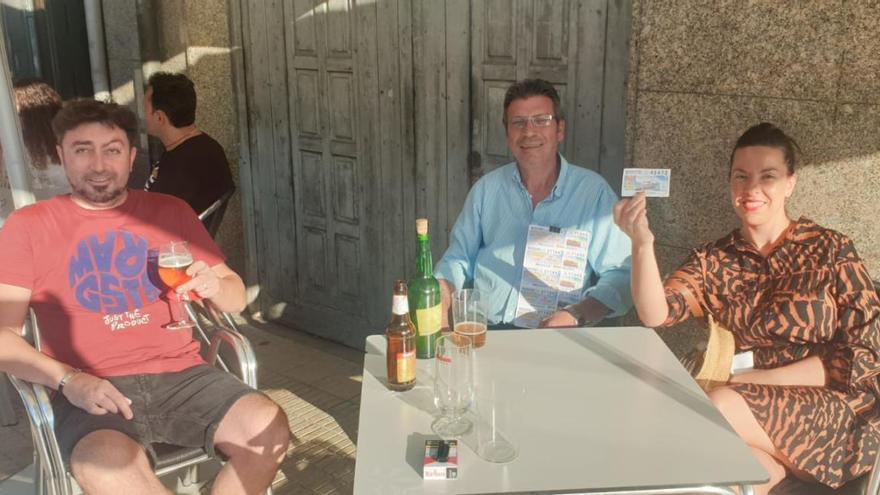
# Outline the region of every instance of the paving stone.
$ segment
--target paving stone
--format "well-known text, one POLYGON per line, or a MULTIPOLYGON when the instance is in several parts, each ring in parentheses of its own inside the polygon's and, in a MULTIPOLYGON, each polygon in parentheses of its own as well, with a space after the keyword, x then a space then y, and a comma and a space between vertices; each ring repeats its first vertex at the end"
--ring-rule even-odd
POLYGON ((329 376, 316 382, 314 386, 325 389, 332 394, 343 399, 349 400, 359 397, 361 392, 362 378, 361 374, 349 376, 338 376, 340 375, 329 376))

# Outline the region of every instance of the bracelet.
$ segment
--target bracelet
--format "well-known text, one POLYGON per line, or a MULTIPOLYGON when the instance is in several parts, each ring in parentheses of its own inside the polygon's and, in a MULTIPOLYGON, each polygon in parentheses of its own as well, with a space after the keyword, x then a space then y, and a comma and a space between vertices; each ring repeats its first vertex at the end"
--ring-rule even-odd
POLYGON ((76 375, 82 372, 82 370, 78 368, 75 368, 69 371, 63 376, 59 382, 57 389, 58 393, 63 393, 63 387, 76 375))

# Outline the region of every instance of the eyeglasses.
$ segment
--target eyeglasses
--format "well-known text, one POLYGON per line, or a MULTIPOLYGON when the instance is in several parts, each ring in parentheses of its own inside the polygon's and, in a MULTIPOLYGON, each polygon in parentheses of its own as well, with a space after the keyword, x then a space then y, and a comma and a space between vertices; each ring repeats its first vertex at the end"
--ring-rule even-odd
POLYGON ((513 117, 507 124, 519 130, 525 130, 527 127, 529 122, 531 122, 532 126, 538 128, 549 127, 555 118, 555 116, 550 114, 543 114, 526 117, 513 117))

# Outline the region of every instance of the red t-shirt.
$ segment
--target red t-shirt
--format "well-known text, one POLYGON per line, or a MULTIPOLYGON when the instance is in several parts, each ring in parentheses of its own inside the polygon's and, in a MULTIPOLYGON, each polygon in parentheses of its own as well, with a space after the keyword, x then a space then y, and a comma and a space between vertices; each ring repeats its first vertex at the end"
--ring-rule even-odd
POLYGON ((44 354, 100 377, 181 371, 203 362, 199 354, 199 343, 193 339, 191 330, 168 330, 161 328, 172 320, 169 302, 162 296, 167 290, 157 277, 156 254, 160 245, 173 240, 186 240, 194 260, 202 260, 212 267, 223 262, 224 257, 189 206, 180 199, 162 194, 130 190, 124 204, 110 210, 87 210, 75 204, 69 195, 63 195, 14 211, 0 230, 0 283, 31 289, 31 304, 38 317, 44 354))

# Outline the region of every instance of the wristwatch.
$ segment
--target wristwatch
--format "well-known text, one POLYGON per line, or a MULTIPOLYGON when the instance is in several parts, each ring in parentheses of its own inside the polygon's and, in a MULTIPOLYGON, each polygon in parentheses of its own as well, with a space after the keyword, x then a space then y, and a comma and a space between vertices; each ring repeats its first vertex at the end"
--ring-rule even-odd
POLYGON ((578 309, 576 304, 571 304, 562 308, 562 310, 572 315, 576 320, 576 326, 581 327, 587 326, 595 322, 587 319, 578 309))

